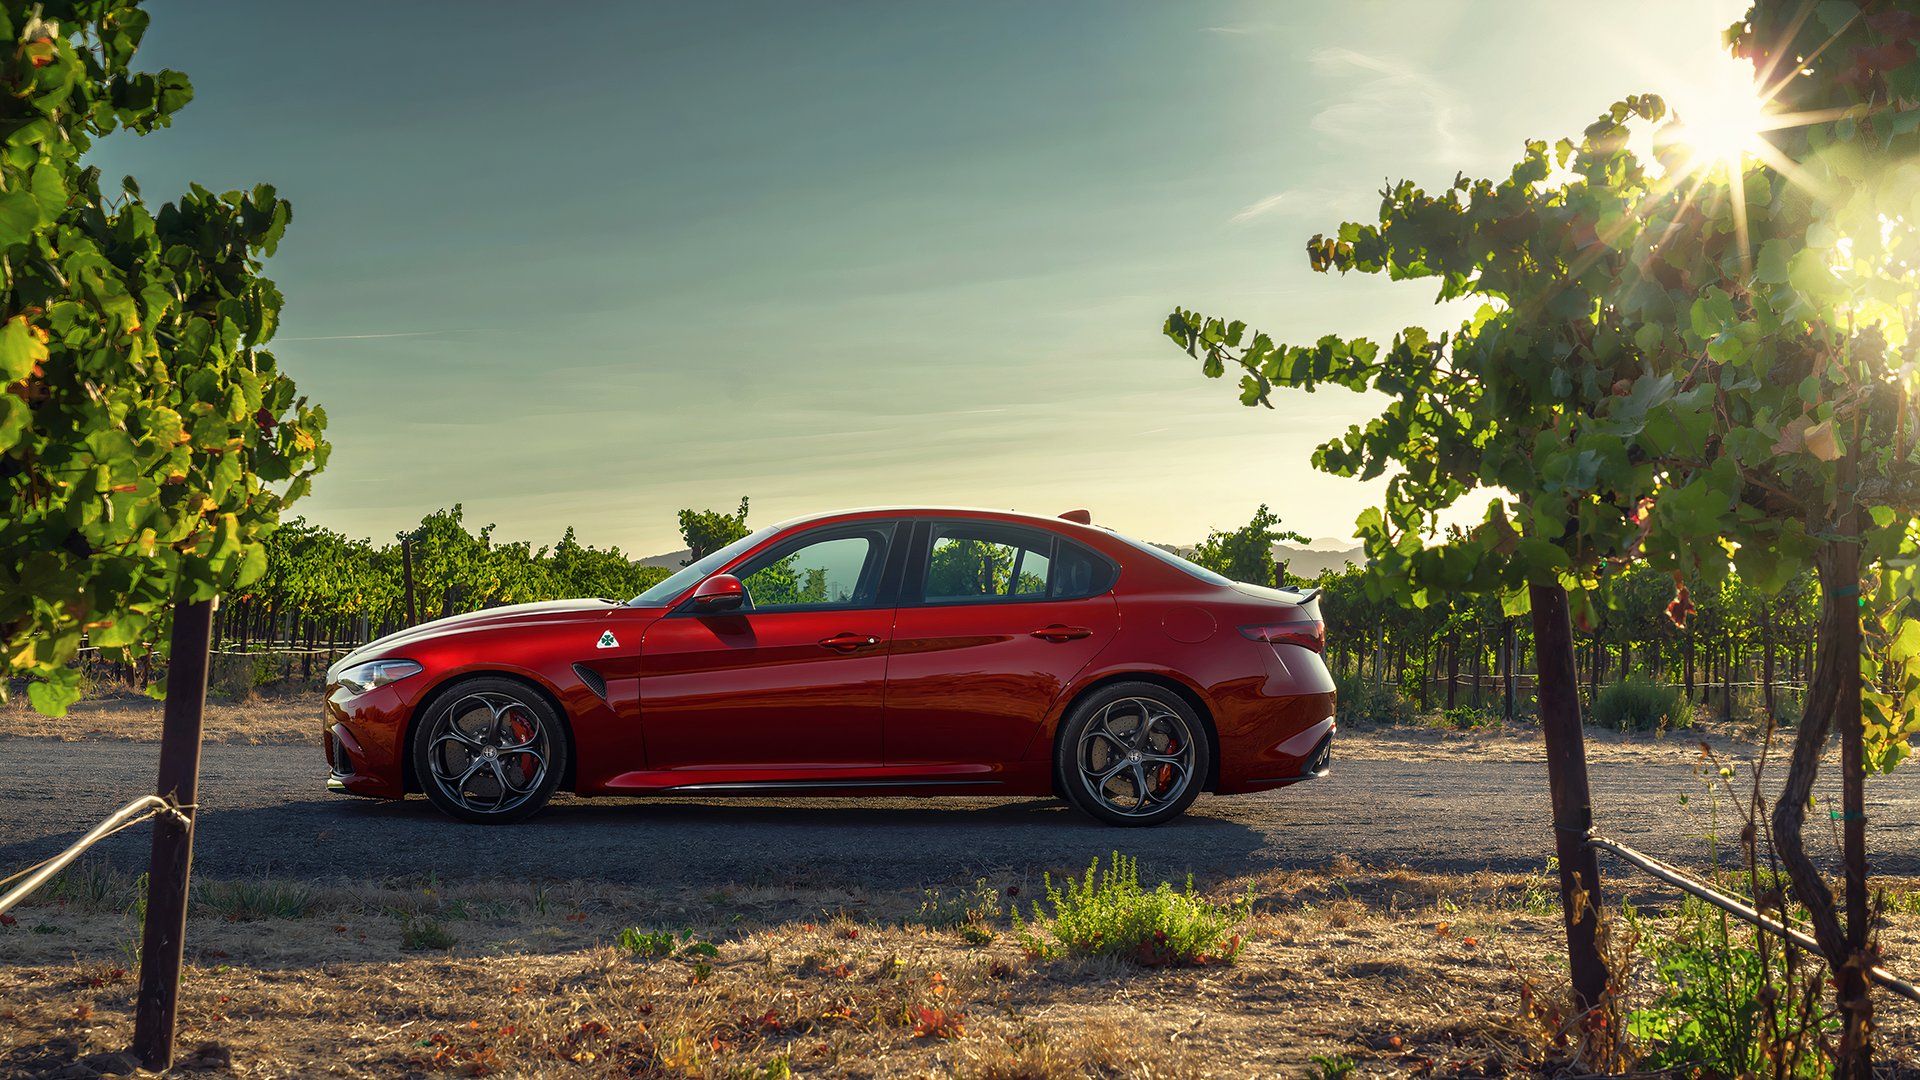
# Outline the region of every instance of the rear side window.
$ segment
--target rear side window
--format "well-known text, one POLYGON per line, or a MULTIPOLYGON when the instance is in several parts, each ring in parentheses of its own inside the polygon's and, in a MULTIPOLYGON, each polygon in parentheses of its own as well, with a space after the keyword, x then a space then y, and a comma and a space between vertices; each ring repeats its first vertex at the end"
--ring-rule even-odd
POLYGON ((1080 598, 1106 591, 1114 574, 1107 561, 1071 542, 1046 531, 976 522, 934 522, 925 532, 928 539, 920 565, 920 595, 928 604, 1080 598))

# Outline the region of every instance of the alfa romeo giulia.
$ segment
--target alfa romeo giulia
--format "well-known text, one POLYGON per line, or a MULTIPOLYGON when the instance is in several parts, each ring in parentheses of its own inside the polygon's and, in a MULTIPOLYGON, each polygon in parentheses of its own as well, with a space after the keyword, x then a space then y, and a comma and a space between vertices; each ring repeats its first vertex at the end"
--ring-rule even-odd
POLYGON ((1180 814, 1205 790, 1224 795, 1274 789, 1325 773, 1335 730, 1333 682, 1323 661, 1324 627, 1314 592, 1240 585, 1165 550, 1093 525, 1084 510, 1052 518, 982 510, 918 508, 850 510, 771 525, 696 560, 629 601, 584 598, 468 612, 408 629, 363 646, 327 671, 325 741, 332 790, 394 800, 416 791, 462 821, 503 823, 528 818, 562 788, 583 795, 1058 795, 1097 819, 1116 825, 1154 825, 1180 814))

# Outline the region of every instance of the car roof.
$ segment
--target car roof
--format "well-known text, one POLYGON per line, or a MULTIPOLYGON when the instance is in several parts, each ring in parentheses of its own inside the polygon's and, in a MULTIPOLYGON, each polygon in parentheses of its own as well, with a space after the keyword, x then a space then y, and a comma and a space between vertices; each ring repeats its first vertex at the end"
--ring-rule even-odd
POLYGON ((877 517, 962 517, 1034 525, 1077 533, 1083 530, 1098 534, 1110 534, 1110 530, 1080 524, 1060 517, 983 507, 949 506, 894 505, 853 508, 799 516, 779 522, 775 527, 781 529, 802 525, 877 517))

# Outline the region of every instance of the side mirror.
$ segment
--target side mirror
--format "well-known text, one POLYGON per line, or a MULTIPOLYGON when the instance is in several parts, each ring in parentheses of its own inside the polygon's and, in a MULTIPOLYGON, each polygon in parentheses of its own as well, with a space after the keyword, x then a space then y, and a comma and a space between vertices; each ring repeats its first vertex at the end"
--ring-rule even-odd
POLYGON ((716 574, 702 581, 693 592, 690 602, 693 609, 700 612, 722 612, 739 608, 745 601, 745 588, 738 578, 729 574, 716 574))

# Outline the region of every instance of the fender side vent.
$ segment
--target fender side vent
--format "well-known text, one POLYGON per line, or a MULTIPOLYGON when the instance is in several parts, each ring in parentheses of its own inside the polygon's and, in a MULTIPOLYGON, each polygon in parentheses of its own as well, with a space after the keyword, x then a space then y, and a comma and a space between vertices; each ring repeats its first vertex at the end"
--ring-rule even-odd
POLYGON ((607 687, 604 679, 599 673, 582 663, 574 663, 571 668, 577 676, 593 693, 604 701, 607 701, 607 687))

